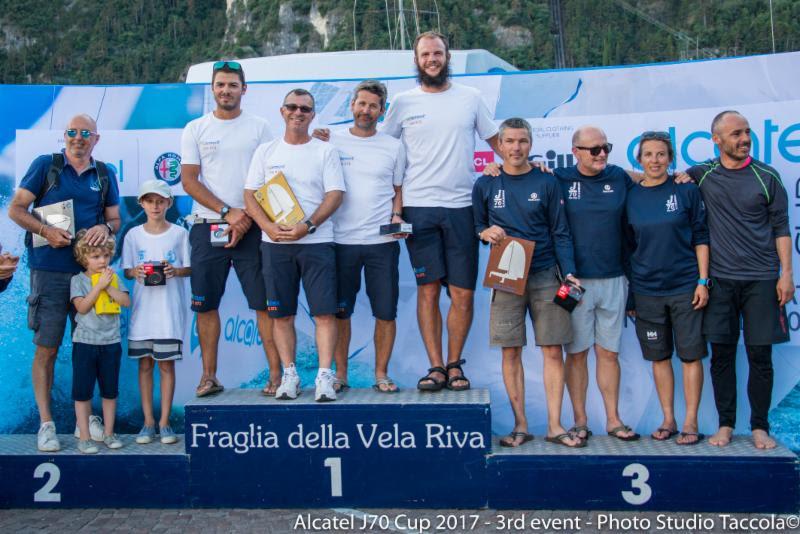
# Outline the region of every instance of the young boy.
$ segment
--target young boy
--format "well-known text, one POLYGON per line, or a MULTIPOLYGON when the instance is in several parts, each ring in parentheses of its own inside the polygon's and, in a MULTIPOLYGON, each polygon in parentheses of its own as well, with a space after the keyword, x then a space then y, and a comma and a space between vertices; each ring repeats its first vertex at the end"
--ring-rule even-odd
POLYGON ((100 244, 90 245, 85 228, 77 233, 74 253, 77 260, 86 270, 72 277, 70 288, 70 298, 77 312, 76 319, 77 325, 73 333, 73 375, 72 396, 75 403, 76 418, 79 430, 79 451, 86 454, 96 454, 99 448, 90 440, 89 420, 91 413, 91 401, 94 391, 95 382, 99 382, 104 420, 104 432, 103 441, 108 448, 115 449, 122 447, 122 442, 113 431, 114 427, 121 356, 120 314, 96 313, 95 304, 103 291, 120 306, 129 307, 130 300, 126 289, 120 283, 118 288, 111 286, 116 277, 109 265, 115 250, 115 241, 111 236, 100 244), (97 279, 93 286, 92 278, 95 274, 97 279))
POLYGON ((167 444, 177 443, 178 439, 169 422, 175 386, 175 361, 182 358, 182 345, 188 309, 183 277, 190 276, 190 254, 187 230, 166 220, 166 214, 173 202, 170 186, 159 180, 150 180, 141 184, 138 199, 148 219, 143 225, 132 228, 126 235, 123 246, 122 264, 126 278, 136 280, 137 284, 133 294, 133 303, 128 335, 128 356, 139 360, 139 382, 144 418, 144 424, 136 439, 137 444, 151 443, 156 436, 153 410, 153 369, 157 360, 160 374, 161 412, 159 423, 160 442, 167 444))

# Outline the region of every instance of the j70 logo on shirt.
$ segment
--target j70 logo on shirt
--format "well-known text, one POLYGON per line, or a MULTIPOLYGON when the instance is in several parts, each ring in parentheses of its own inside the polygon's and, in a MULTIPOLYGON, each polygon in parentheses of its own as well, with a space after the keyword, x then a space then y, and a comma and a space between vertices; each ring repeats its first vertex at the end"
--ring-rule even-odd
POLYGON ((666 203, 666 212, 668 213, 677 211, 678 207, 677 202, 677 198, 675 194, 671 194, 666 203))
POLYGON ((505 190, 499 190, 493 198, 493 208, 497 209, 498 208, 505 208, 505 190))
POLYGON ((568 200, 577 200, 581 198, 581 186, 580 182, 573 182, 572 186, 568 190, 568 200))

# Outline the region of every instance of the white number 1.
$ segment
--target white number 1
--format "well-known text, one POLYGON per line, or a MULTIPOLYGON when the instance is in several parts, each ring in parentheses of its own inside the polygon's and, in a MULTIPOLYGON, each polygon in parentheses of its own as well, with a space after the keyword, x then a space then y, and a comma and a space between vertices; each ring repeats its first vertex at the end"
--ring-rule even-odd
POLYGON ((61 502, 61 496, 60 492, 52 492, 60 480, 60 470, 56 464, 47 462, 38 465, 33 474, 34 478, 44 478, 46 475, 48 478, 44 485, 34 493, 34 502, 61 502))
POLYGON ((646 466, 639 463, 634 463, 626 466, 621 474, 625 477, 632 477, 631 484, 631 488, 639 491, 622 491, 621 493, 624 500, 628 503, 634 505, 642 505, 649 501, 652 495, 652 488, 646 483, 649 478, 649 471, 646 466))
POLYGON ((337 457, 329 457, 324 460, 324 466, 330 468, 331 480, 331 497, 342 497, 342 481, 341 462, 341 458, 337 457))

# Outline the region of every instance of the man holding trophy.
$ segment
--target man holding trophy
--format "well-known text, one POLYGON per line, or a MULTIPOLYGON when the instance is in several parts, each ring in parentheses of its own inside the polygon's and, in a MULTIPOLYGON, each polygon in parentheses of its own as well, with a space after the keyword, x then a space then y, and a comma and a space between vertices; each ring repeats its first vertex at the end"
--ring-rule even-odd
POLYGON ((274 320, 274 338, 284 370, 281 384, 276 393, 277 399, 294 400, 300 393, 300 379, 295 366, 296 333, 294 323, 301 279, 316 329, 316 341, 319 357, 319 368, 316 380, 315 401, 332 401, 336 399, 332 362, 337 336, 335 315, 337 302, 333 225, 329 218, 342 202, 345 185, 338 153, 335 147, 311 137, 308 130, 314 115, 314 97, 305 89, 294 89, 286 95, 280 111, 286 125, 284 136, 259 146, 254 153, 245 185, 244 197, 247 211, 262 230, 261 256, 267 296, 267 312, 274 320))

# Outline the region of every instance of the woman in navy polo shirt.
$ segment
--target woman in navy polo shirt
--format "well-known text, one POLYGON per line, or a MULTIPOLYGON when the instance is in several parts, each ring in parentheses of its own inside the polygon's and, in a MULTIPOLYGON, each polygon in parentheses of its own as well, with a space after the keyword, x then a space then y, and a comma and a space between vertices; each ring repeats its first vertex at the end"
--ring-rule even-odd
POLYGON ((653 439, 663 441, 679 433, 674 413, 674 377, 671 358, 675 351, 682 362, 686 416, 676 443, 680 445, 694 445, 705 437, 698 432, 698 411, 703 382, 703 368, 700 360, 708 354, 702 334, 702 309, 708 302, 709 236, 700 192, 695 184, 676 184, 667 173, 675 154, 668 132, 643 132, 636 157, 644 171, 644 180, 628 192, 626 208, 627 223, 626 230, 630 247, 630 283, 633 307, 629 314, 636 317, 636 331, 645 359, 652 362, 654 379, 663 414, 663 423, 651 435, 653 439))

